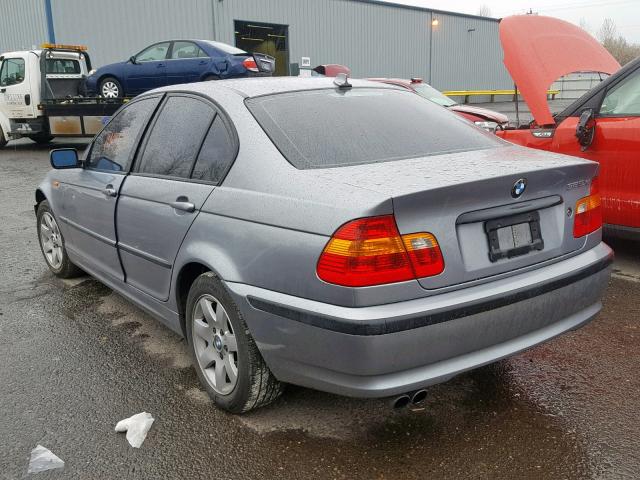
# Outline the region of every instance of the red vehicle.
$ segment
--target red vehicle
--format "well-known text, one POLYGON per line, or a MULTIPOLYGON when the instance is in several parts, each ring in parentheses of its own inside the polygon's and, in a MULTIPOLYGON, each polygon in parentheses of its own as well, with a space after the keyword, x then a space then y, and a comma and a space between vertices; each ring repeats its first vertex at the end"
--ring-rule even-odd
POLYGON ((590 35, 576 26, 554 18, 527 15, 504 18, 500 24, 500 36, 504 52, 504 62, 534 118, 531 124, 498 132, 499 136, 511 142, 526 146, 590 159, 600 163, 599 188, 602 200, 602 212, 606 231, 617 236, 640 239, 640 58, 620 68, 618 62, 590 35), (553 82, 562 76, 574 72, 601 72, 611 75, 559 113, 552 115, 547 100, 546 91, 553 82))
POLYGON ((506 128, 508 125, 508 116, 488 109, 466 105, 459 104, 436 89, 422 81, 422 79, 416 78, 409 80, 390 78, 370 78, 369 80, 396 85, 408 89, 429 100, 453 111, 481 127, 490 131, 494 131, 506 128))

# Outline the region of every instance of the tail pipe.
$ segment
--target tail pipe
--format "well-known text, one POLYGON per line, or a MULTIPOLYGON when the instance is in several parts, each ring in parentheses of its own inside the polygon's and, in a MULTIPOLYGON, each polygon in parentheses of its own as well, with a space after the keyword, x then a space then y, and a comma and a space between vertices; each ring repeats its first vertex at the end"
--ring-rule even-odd
POLYGON ((425 401, 427 397, 427 392, 424 388, 416 391, 405 394, 400 395, 392 399, 391 406, 395 409, 402 409, 411 406, 418 406, 422 405, 425 401))

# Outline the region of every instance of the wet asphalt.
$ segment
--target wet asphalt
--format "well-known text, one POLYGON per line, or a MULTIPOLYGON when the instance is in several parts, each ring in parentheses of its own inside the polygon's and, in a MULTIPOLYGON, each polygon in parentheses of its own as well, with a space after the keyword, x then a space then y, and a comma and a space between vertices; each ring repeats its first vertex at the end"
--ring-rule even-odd
POLYGON ((65 469, 37 474, 37 478, 112 479, 118 478, 319 479, 449 479, 458 478, 607 479, 640 478, 640 256, 637 244, 612 241, 617 253, 616 268, 599 317, 584 328, 512 358, 468 373, 430 389, 424 409, 393 411, 384 400, 353 400, 291 386, 276 404, 239 418, 214 409, 189 365, 184 341, 98 282, 87 277, 72 281, 57 280, 48 271, 37 244, 32 192, 48 168, 48 147, 38 147, 26 140, 11 144, 0 152, 0 432, 0 479, 26 478, 30 451, 40 443, 65 461, 65 469), (123 435, 113 432, 116 421, 144 410, 157 419, 141 449, 130 448, 123 435))

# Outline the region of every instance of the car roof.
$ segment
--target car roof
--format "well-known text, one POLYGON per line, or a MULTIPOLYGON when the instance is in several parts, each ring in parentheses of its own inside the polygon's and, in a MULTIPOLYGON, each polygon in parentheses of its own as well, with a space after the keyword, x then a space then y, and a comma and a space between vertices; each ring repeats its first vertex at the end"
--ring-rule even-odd
MULTIPOLYGON (((244 98, 273 94, 299 91, 337 88, 332 77, 257 77, 252 78, 230 79, 169 86, 154 90, 151 92, 166 92, 175 91, 200 93, 214 98, 217 90, 232 90, 244 98)), ((404 90, 397 86, 357 79, 349 79, 350 83, 356 88, 371 87, 369 88, 404 90)))

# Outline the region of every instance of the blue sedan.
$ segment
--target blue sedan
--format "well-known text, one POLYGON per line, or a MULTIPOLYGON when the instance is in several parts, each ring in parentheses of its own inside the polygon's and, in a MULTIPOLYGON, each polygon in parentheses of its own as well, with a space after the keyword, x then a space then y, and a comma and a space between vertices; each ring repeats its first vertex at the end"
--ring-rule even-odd
POLYGON ((105 98, 116 98, 136 95, 161 86, 201 81, 264 75, 271 75, 275 67, 274 57, 258 53, 252 54, 227 44, 205 40, 170 40, 153 44, 132 57, 128 61, 109 64, 89 73, 86 84, 88 93, 100 95, 105 98))

